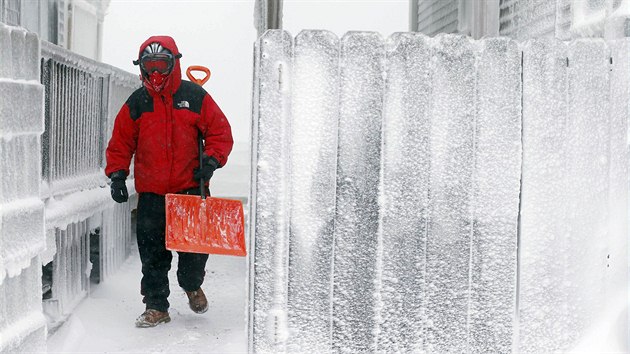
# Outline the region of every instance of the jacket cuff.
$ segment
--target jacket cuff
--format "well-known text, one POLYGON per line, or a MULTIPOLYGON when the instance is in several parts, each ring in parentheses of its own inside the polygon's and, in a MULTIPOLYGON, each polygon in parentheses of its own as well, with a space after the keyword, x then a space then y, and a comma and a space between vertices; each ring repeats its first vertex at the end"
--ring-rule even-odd
POLYGON ((208 159, 207 163, 215 169, 219 168, 221 167, 218 160, 215 157, 211 156, 208 159))
POLYGON ((119 170, 119 171, 114 172, 108 177, 112 180, 125 180, 127 176, 125 171, 123 170, 119 170))

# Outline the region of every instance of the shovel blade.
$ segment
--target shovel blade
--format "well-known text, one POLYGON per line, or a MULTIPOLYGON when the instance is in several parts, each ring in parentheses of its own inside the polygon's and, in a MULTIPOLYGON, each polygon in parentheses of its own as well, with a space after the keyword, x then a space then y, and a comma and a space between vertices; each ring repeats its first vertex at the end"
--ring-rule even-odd
POLYGON ((242 256, 246 256, 244 228, 244 216, 242 203, 236 200, 208 197, 204 200, 199 196, 189 195, 167 194, 165 198, 166 204, 166 248, 169 250, 194 253, 215 254, 242 256))

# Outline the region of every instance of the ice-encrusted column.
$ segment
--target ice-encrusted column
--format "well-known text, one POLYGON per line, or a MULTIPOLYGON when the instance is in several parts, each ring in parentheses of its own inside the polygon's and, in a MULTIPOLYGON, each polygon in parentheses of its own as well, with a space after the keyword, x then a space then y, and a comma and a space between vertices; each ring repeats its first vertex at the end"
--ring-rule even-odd
POLYGON ((567 128, 568 98, 567 53, 566 45, 560 41, 546 39, 527 42, 523 47, 523 160, 519 252, 519 282, 518 299, 519 335, 516 351, 532 353, 567 349, 566 327, 562 322, 566 315, 567 272, 568 260, 567 245, 569 237, 565 230, 566 219, 565 188, 567 175, 565 167, 566 153, 565 132, 567 128))
POLYGON ((329 352, 332 347, 332 280, 333 234, 335 203, 337 144, 337 128, 339 116, 339 40, 333 33, 325 31, 303 31, 295 39, 292 88, 291 147, 291 207, 288 295, 289 336, 288 352, 329 352))
POLYGON ((293 48, 293 39, 289 33, 279 30, 270 30, 260 37, 256 44, 254 96, 254 116, 252 136, 252 183, 251 188, 250 251, 249 324, 250 351, 259 352, 281 352, 285 350, 285 342, 288 335, 286 319, 287 293, 289 212, 289 150, 291 75, 293 48))
POLYGON ((442 35, 437 37, 433 78, 433 99, 430 143, 431 169, 429 188, 430 209, 426 253, 426 279, 427 313, 426 340, 427 350, 434 352, 464 352, 468 350, 467 341, 469 295, 470 243, 472 235, 471 213, 475 106, 475 56, 471 41, 464 36, 442 35))
POLYGON ((521 168, 521 53, 516 42, 503 38, 494 38, 477 42, 479 51, 477 55, 476 116, 474 149, 473 196, 472 207, 473 229, 471 244, 471 261, 469 321, 469 353, 511 352, 512 340, 515 326, 517 262, 517 237, 521 168))
POLYGON ((400 33, 391 36, 388 40, 385 102, 384 107, 382 209, 382 280, 381 295, 382 303, 380 331, 378 335, 378 350, 384 352, 402 352, 421 351, 423 344, 424 304, 426 288, 424 280, 428 208, 428 187, 430 168, 429 142, 432 100, 432 40, 422 34, 400 33))
POLYGON ((620 340, 618 344, 620 351, 630 352, 628 340, 623 341, 630 332, 628 324, 628 253, 628 165, 629 161, 628 148, 628 120, 630 116, 630 67, 630 39, 627 38, 608 42, 611 50, 612 69, 610 77, 610 145, 609 198, 609 239, 608 244, 609 256, 607 264, 607 283, 606 287, 607 305, 611 312, 619 314, 615 326, 620 340))
POLYGON ((610 137, 609 110, 609 49, 603 40, 588 39, 571 42, 568 47, 569 107, 566 132, 567 152, 566 168, 567 174, 567 195, 565 232, 570 235, 567 244, 567 269, 568 290, 565 305, 568 311, 565 326, 568 341, 573 344, 584 338, 603 313, 605 301, 605 278, 607 265, 609 162, 610 137))
POLYGON ((379 34, 367 32, 349 32, 341 40, 340 79, 340 109, 337 178, 337 190, 334 243, 333 336, 333 350, 347 352, 376 351, 376 317, 378 232, 379 226, 379 186, 381 141, 384 43, 379 34))
POLYGON ((44 88, 39 82, 40 43, 37 35, 16 27, 9 27, 0 23, 0 160, 1 164, 0 171, 0 352, 36 352, 45 351, 45 319, 42 313, 41 294, 41 267, 40 254, 44 251, 46 244, 44 225, 44 204, 40 198, 41 168, 41 135, 44 130, 44 88))

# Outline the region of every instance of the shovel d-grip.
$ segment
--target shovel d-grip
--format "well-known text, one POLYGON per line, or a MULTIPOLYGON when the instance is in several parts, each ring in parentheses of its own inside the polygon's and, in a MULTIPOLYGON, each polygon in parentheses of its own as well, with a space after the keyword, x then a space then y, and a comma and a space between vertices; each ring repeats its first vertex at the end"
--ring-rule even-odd
POLYGON ((194 65, 187 68, 186 74, 190 81, 202 86, 210 79, 211 74, 210 70, 206 67, 197 65, 194 65), (194 71, 200 71, 205 73, 205 77, 199 79, 193 76, 192 73, 194 71))

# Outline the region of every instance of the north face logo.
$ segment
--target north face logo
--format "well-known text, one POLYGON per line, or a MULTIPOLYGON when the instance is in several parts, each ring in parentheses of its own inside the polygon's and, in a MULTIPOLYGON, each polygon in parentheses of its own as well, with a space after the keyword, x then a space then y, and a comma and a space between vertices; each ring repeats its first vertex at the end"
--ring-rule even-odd
POLYGON ((182 101, 178 103, 177 102, 177 106, 180 108, 190 108, 189 102, 187 101, 182 101))

